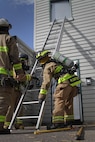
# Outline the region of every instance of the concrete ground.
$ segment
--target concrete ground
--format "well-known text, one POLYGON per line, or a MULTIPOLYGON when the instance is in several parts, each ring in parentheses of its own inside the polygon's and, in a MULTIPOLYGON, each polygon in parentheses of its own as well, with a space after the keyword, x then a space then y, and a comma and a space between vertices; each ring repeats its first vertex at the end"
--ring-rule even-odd
MULTIPOLYGON (((25 127, 25 129, 23 130, 15 130, 13 129, 11 133, 12 134, 4 135, 0 135, 0 142, 95 142, 95 125, 89 126, 91 125, 87 126, 84 129, 84 134, 82 138, 84 139, 82 140, 78 140, 74 139, 76 138, 76 133, 77 135, 80 126, 74 126, 74 129, 65 131, 56 132, 44 133, 38 134, 34 134, 35 129, 32 127, 25 127)), ((46 129, 46 127, 41 127, 41 131, 42 130, 46 129)))

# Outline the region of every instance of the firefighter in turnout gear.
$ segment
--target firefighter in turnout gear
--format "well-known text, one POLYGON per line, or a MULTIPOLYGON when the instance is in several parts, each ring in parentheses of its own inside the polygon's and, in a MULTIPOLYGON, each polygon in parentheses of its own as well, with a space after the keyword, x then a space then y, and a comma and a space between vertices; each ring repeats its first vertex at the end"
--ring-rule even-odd
POLYGON ((12 100, 11 98, 14 91, 13 86, 13 78, 11 77, 9 72, 10 72, 11 67, 13 67, 15 71, 17 80, 23 79, 25 75, 23 71, 21 61, 20 63, 18 49, 16 43, 16 38, 14 36, 10 36, 9 31, 12 27, 12 25, 6 19, 2 18, 0 20, 0 134, 10 134, 10 130, 9 129, 5 129, 3 128, 6 116, 7 110, 8 112, 8 108, 10 105, 12 100))
POLYGON ((69 125, 71 125, 71 123, 74 119, 73 112, 73 97, 77 95, 77 85, 80 84, 81 81, 80 80, 74 73, 73 74, 69 68, 69 70, 65 69, 65 67, 60 64, 59 64, 53 60, 52 59, 48 50, 44 50, 44 51, 38 53, 36 57, 40 63, 43 67, 43 80, 39 94, 38 99, 39 99, 39 103, 42 103, 46 98, 50 84, 50 83, 53 77, 54 78, 56 79, 58 83, 56 87, 56 89, 53 96, 54 96, 54 107, 52 115, 52 122, 53 124, 47 129, 53 129, 65 127, 69 125))
MULTIPOLYGON (((22 94, 21 87, 20 88, 21 84, 24 88, 25 86, 25 84, 26 82, 31 80, 32 79, 31 75, 26 73, 26 78, 24 82, 15 82, 14 89, 14 91, 12 95, 12 103, 9 107, 8 111, 6 115, 6 120, 4 124, 4 128, 7 129, 9 126, 14 112, 17 106, 22 94)), ((24 71, 25 72, 29 70, 28 61, 28 55, 23 53, 19 55, 19 57, 22 64, 22 67, 24 71)), ((23 121, 22 120, 17 118, 15 123, 14 125, 15 129, 24 129, 23 121)), ((22 106, 19 112, 18 116, 22 116, 23 114, 23 106, 22 106)), ((13 78, 15 78, 15 72, 12 70, 10 73, 13 78)))

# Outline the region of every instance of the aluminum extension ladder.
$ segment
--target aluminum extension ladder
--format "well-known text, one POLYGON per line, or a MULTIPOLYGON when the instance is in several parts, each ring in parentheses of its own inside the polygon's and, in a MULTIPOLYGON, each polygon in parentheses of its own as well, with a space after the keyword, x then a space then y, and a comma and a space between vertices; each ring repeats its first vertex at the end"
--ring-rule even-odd
MULTIPOLYGON (((60 22, 56 22, 58 21, 54 20, 51 26, 48 34, 42 49, 42 51, 45 50, 51 50, 53 54, 55 51, 59 51, 61 41, 64 29, 64 25, 66 18, 64 18, 64 20, 60 22)), ((24 105, 29 104, 38 104, 39 102, 39 101, 23 102, 24 99, 26 95, 28 87, 30 83, 31 82, 28 82, 24 91, 22 94, 22 95, 19 101, 16 109, 14 113, 8 129, 11 129, 14 122, 16 118, 23 119, 30 119, 28 118, 33 119, 31 118, 35 119, 33 118, 37 119, 36 128, 36 130, 40 128, 42 121, 45 104, 45 102, 44 100, 41 106, 40 111, 38 116, 25 116, 17 117, 17 115, 22 104, 24 105)), ((33 67, 31 73, 30 72, 31 76, 35 71, 37 69, 38 61, 39 60, 36 60, 33 67)))

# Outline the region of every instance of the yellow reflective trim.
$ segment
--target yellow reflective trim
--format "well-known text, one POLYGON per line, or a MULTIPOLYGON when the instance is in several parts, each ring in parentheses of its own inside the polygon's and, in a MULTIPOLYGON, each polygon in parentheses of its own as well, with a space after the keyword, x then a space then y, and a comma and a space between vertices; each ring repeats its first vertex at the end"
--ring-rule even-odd
POLYGON ((54 74, 58 73, 64 68, 62 67, 64 66, 61 65, 57 66, 54 72, 54 74))
POLYGON ((62 77, 61 76, 58 80, 58 84, 63 82, 69 79, 75 75, 71 75, 67 73, 67 74, 62 77))
POLYGON ((22 124, 24 122, 22 120, 18 119, 16 121, 17 124, 22 124))
POLYGON ((79 80, 78 76, 76 76, 74 77, 69 79, 70 82, 76 82, 74 81, 79 80))
POLYGON ((8 72, 5 68, 1 67, 0 68, 0 74, 3 74, 8 75, 8 72))
POLYGON ((64 115, 64 120, 74 120, 74 115, 64 115))
POLYGON ((4 125, 9 126, 10 124, 10 122, 4 122, 4 125))
POLYGON ((53 116, 52 120, 53 122, 62 121, 63 123, 64 119, 64 116, 53 116))
POLYGON ((8 47, 4 46, 0 46, 0 52, 8 52, 9 51, 8 47))
POLYGON ((43 56, 50 51, 46 50, 42 52, 41 51, 41 56, 43 56))
POLYGON ((62 119, 65 117, 63 116, 53 116, 53 119, 60 119, 58 118, 62 119))
POLYGON ((6 117, 1 115, 0 116, 0 122, 4 122, 6 117))
POLYGON ((81 83, 80 78, 79 80, 78 76, 74 75, 71 75, 67 73, 67 74, 62 77, 61 76, 58 80, 58 84, 62 83, 67 80, 68 80, 72 81, 73 82, 69 84, 72 86, 75 86, 81 83))
POLYGON ((72 87, 77 85, 81 83, 80 79, 79 81, 73 82, 75 83, 70 84, 72 87))
POLYGON ((43 51, 37 54, 39 55, 36 55, 36 58, 40 58, 38 57, 43 56, 50 51, 46 50, 44 51, 43 51))
POLYGON ((25 61, 27 59, 25 58, 20 58, 20 61, 25 61))
POLYGON ((31 75, 30 74, 26 74, 26 80, 29 81, 31 80, 31 75))
POLYGON ((41 89, 40 92, 40 94, 45 95, 47 94, 47 90, 43 89, 41 89))
POLYGON ((13 70, 10 70, 9 72, 10 76, 13 76, 13 70))
POLYGON ((13 66, 15 70, 23 69, 22 68, 22 64, 20 63, 18 64, 14 64, 13 66))

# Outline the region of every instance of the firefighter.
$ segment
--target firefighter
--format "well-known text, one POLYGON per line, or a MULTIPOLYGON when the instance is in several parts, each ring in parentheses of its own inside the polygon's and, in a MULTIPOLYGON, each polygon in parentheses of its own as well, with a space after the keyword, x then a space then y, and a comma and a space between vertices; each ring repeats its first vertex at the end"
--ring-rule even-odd
MULTIPOLYGON (((26 72, 30 69, 29 68, 28 61, 29 59, 27 54, 23 53, 19 55, 20 60, 22 64, 22 67, 25 73, 26 72)), ((15 89, 18 90, 14 92, 18 93, 17 92, 19 93, 15 95, 19 97, 16 98, 15 110, 22 94, 20 86, 21 84, 25 89, 26 83, 26 82, 31 80, 32 79, 31 75, 26 73, 27 78, 25 82, 22 83, 24 84, 20 83, 18 89, 19 90, 15 89)), ((15 129, 24 129, 23 121, 22 120, 17 118, 15 124, 14 125, 15 129)), ((19 115, 17 116, 22 116, 23 114, 23 106, 22 106, 19 112, 19 115)))
POLYGON ((15 36, 10 36, 9 31, 12 27, 12 25, 8 22, 9 21, 3 18, 0 18, 0 134, 10 134, 10 130, 8 129, 4 129, 3 127, 6 116, 6 114, 8 110, 8 108, 11 103, 11 95, 12 95, 14 91, 13 86, 13 81, 12 83, 13 78, 11 77, 9 71, 10 73, 11 65, 14 69, 16 74, 16 79, 19 80, 19 81, 24 79, 25 77, 25 73, 23 72, 22 65, 19 59, 19 55, 18 50, 16 43, 16 39, 15 36))
MULTIPOLYGON (((6 119, 4 124, 4 128, 7 129, 9 127, 13 114, 14 110, 15 110, 20 99, 22 94, 20 86, 23 85, 21 86, 25 87, 25 83, 27 81, 30 81, 31 80, 31 76, 28 74, 26 74, 27 78, 27 80, 25 80, 25 82, 20 82, 15 82, 14 87, 14 91, 12 97, 12 103, 9 107, 8 111, 6 115, 6 119)), ((26 54, 20 54, 19 57, 22 64, 22 67, 24 71, 25 72, 29 70, 28 61, 28 55, 26 54)), ((18 119, 16 119, 16 121, 14 125, 15 129, 24 129, 23 122, 22 120, 18 119)), ((14 79, 15 77, 15 71, 12 70, 10 73, 10 74, 14 79)), ((23 112, 23 109, 22 106, 19 112, 19 115, 17 116, 22 116, 23 112)))
POLYGON ((74 119, 73 112, 73 97, 77 95, 77 85, 80 84, 80 80, 73 72, 72 74, 70 68, 69 71, 62 66, 62 65, 57 63, 51 58, 50 53, 48 50, 43 50, 45 51, 39 52, 36 56, 36 57, 40 63, 43 67, 43 80, 39 94, 38 99, 39 99, 39 103, 42 103, 46 98, 48 92, 49 86, 50 88, 50 83, 53 77, 54 78, 58 81, 58 86, 57 84, 56 89, 53 96, 54 96, 54 107, 52 115, 52 125, 48 128, 50 129, 54 129, 59 128, 66 127, 71 124, 74 119))
POLYGON ((20 60, 22 64, 22 67, 24 71, 28 71, 29 69, 29 65, 28 64, 29 58, 27 54, 23 53, 22 52, 19 56, 20 60))

